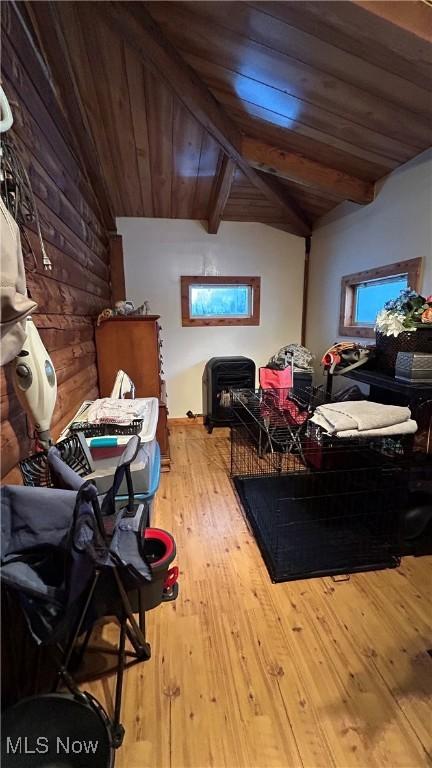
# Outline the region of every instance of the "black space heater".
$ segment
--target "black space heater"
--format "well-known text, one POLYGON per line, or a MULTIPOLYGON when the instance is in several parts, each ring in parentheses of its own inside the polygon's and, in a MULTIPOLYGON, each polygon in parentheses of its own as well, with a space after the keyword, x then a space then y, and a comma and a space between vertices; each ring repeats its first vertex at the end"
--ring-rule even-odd
POLYGON ((254 389, 256 372, 254 360, 241 356, 236 357, 213 357, 207 363, 204 370, 202 383, 203 395, 203 411, 204 423, 210 434, 215 426, 229 426, 232 419, 229 390, 234 389, 254 389))

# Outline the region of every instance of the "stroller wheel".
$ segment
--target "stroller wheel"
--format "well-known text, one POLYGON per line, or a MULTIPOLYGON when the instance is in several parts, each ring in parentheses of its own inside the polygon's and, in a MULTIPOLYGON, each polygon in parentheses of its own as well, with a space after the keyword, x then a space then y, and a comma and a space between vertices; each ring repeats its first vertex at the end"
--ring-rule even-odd
POLYGON ((143 645, 139 645, 135 649, 136 654, 139 660, 143 659, 148 660, 151 658, 151 647, 149 643, 144 643, 143 645))
POLYGON ((174 601, 177 599, 178 595, 179 587, 178 583, 176 583, 171 587, 167 587, 169 588, 164 589, 162 600, 162 602, 169 602, 174 601))
POLYGON ((123 742, 125 731, 124 727, 120 724, 111 726, 111 732, 112 746, 116 749, 120 748, 123 742))

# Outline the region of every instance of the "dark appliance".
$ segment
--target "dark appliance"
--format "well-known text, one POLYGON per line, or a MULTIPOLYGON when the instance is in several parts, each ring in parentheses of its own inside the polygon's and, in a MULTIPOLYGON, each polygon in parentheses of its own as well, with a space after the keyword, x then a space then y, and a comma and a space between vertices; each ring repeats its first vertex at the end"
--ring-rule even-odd
POLYGON ((254 389, 256 373, 254 360, 241 356, 236 357, 213 357, 207 363, 204 370, 202 382, 203 398, 203 411, 204 423, 210 434, 215 426, 230 426, 232 419, 232 413, 229 393, 231 389, 254 389))

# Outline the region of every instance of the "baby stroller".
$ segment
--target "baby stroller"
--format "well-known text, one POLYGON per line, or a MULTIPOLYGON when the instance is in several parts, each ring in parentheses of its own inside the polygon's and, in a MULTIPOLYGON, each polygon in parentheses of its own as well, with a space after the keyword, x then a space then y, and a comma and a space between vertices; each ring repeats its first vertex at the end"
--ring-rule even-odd
MULTIPOLYGON (((50 449, 48 459, 56 488, 6 486, 1 489, 2 519, 1 582, 17 599, 33 636, 38 644, 49 644, 57 654, 59 677, 55 692, 25 700, 6 712, 3 724, 3 744, 17 744, 24 730, 27 736, 47 734, 48 747, 63 734, 66 741, 82 727, 79 743, 83 733, 99 733, 99 753, 79 754, 78 763, 61 762, 57 754, 30 754, 27 763, 22 753, 4 754, 10 766, 80 765, 111 766, 114 760, 114 749, 121 745, 124 733, 120 720, 122 689, 126 657, 142 660, 150 659, 150 648, 145 638, 144 616, 147 602, 152 608, 156 605, 154 581, 160 589, 159 604, 163 598, 163 581, 154 569, 154 551, 146 545, 146 510, 143 504, 135 504, 129 469, 139 447, 139 438, 135 435, 128 443, 119 463, 110 492, 101 498, 93 484, 80 477, 62 461, 56 448, 50 449), (117 658, 114 715, 111 720, 99 703, 88 694, 79 690, 69 670, 79 637, 84 637, 78 655, 82 657, 96 622, 106 616, 116 616, 120 626, 117 658), (130 496, 126 506, 116 510, 116 494, 125 475, 130 496), (64 684, 70 693, 58 693, 59 684, 64 684), (140 608, 140 622, 135 621, 134 610, 140 608), (126 651, 126 637, 130 642, 134 651, 126 651)), ((165 575, 170 561, 164 558, 165 575)), ((171 560, 176 553, 172 539, 171 560)), ((170 600, 177 594, 171 590, 170 600)))

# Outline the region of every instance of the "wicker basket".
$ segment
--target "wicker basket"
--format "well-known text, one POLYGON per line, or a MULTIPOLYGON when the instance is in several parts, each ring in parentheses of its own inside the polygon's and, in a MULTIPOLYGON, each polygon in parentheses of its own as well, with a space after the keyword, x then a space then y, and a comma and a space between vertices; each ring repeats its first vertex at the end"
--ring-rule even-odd
POLYGON ((415 352, 432 353, 432 326, 426 325, 423 327, 419 327, 414 331, 403 331, 397 337, 385 335, 376 330, 376 350, 375 365, 376 369, 388 374, 394 376, 397 355, 399 351, 410 352, 415 352))

